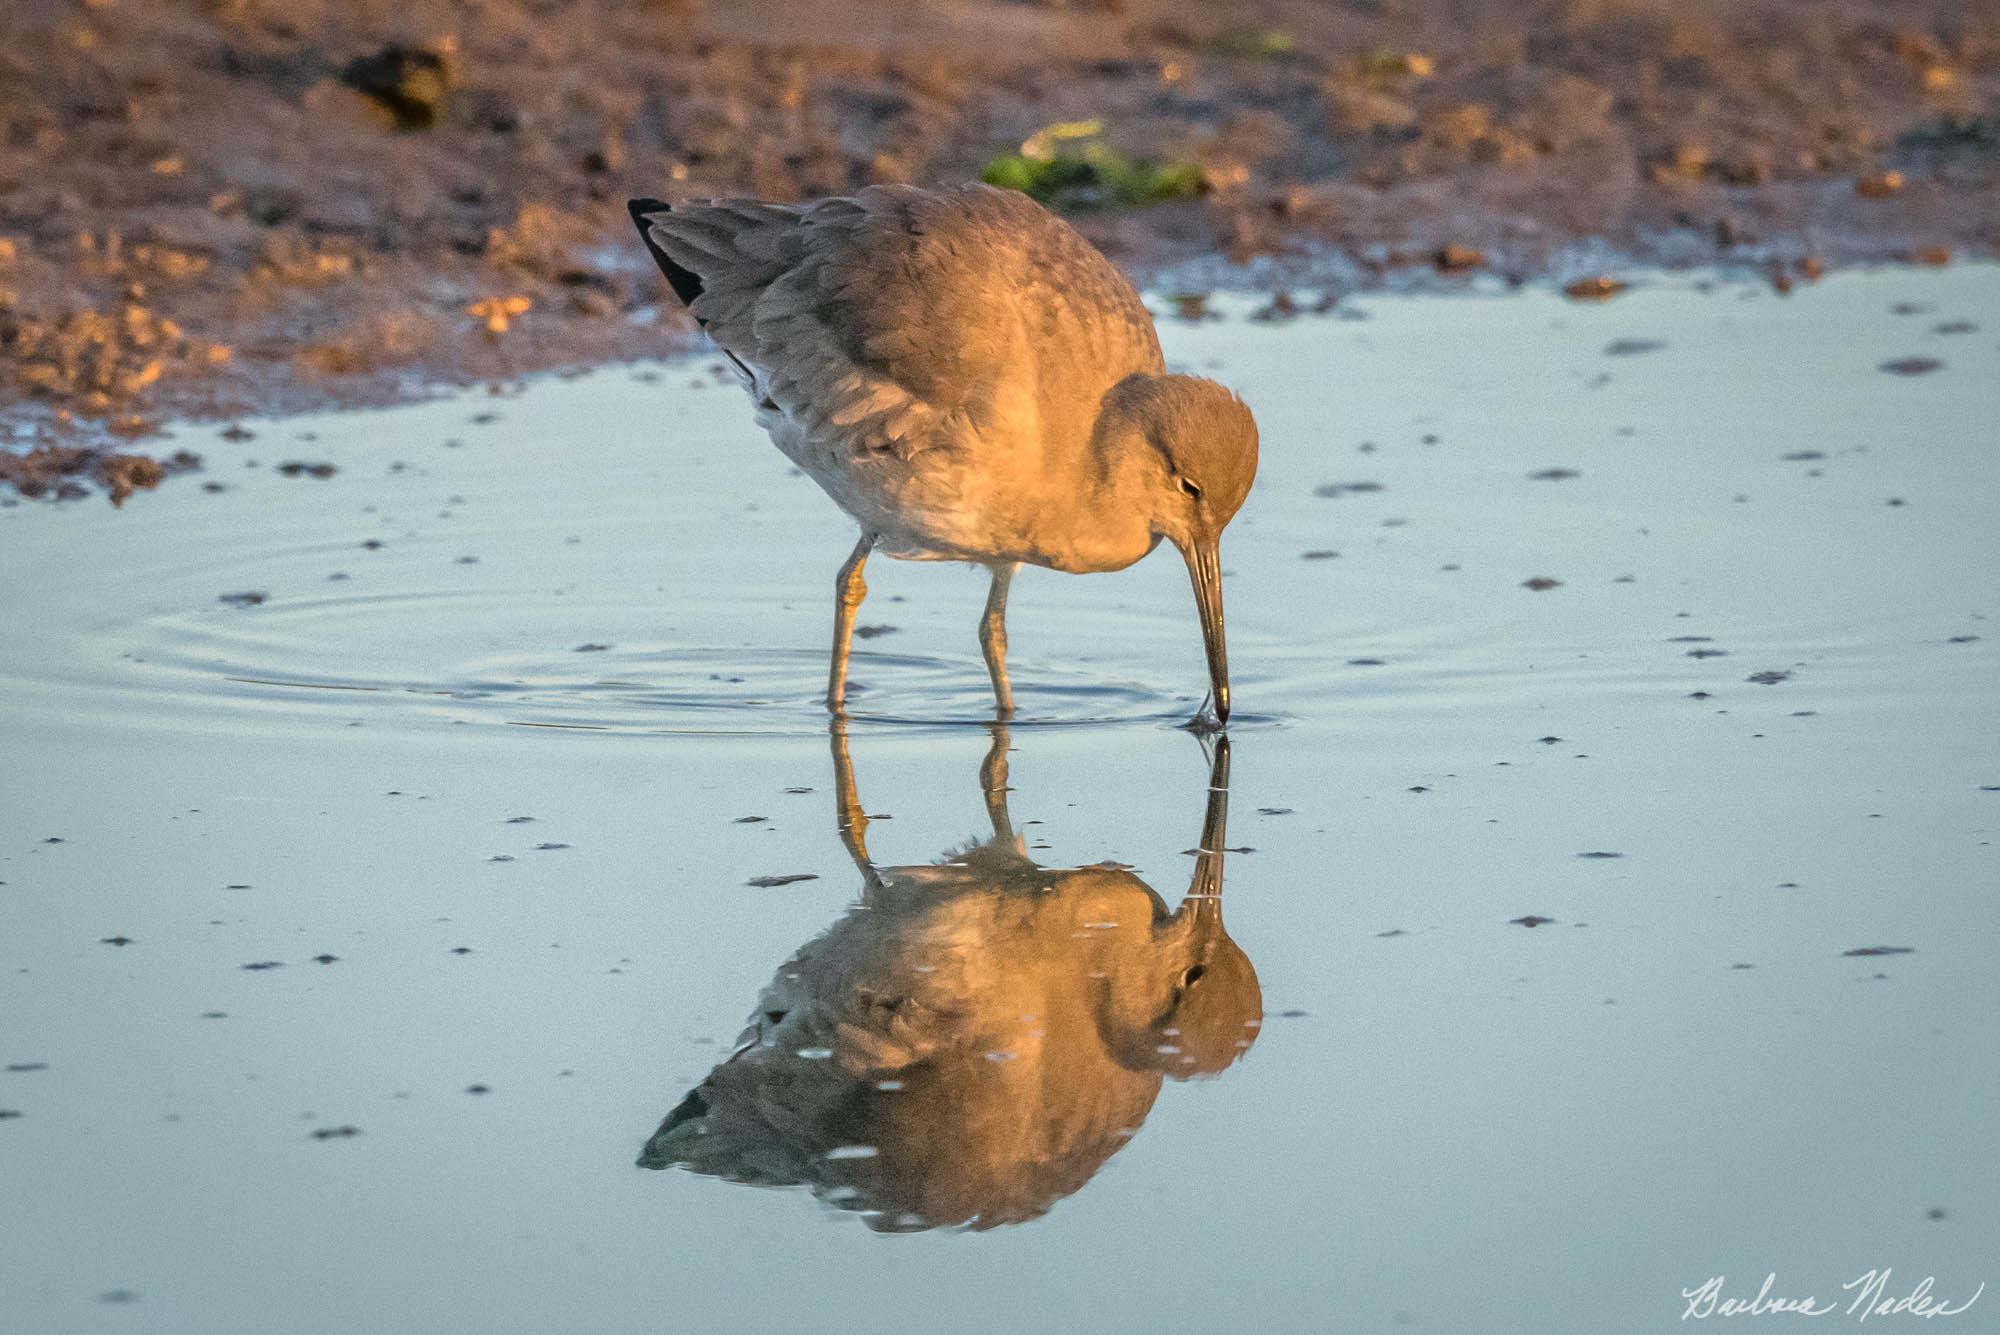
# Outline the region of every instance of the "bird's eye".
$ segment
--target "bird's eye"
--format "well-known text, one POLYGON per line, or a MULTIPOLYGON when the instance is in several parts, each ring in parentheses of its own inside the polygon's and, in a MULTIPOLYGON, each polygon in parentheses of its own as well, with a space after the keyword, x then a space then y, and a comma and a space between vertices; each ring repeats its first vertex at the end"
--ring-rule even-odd
POLYGON ((1194 481, 1182 476, 1177 478, 1179 488, 1192 499, 1199 500, 1202 494, 1201 488, 1194 481))

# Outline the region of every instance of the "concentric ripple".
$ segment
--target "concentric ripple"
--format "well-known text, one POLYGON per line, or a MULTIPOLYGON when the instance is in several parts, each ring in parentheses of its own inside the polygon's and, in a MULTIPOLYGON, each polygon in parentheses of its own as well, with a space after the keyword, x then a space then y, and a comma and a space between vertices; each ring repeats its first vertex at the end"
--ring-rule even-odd
MULTIPOLYGON (((250 606, 226 603, 97 629, 68 671, 67 688, 90 687, 109 705, 220 709, 297 718, 394 711, 411 719, 602 732, 801 736, 824 730, 826 655, 824 648, 564 639, 559 625, 579 620, 575 605, 511 592, 469 590, 279 598, 250 606)), ((848 715, 857 722, 923 727, 979 724, 993 719, 992 699, 984 666, 978 658, 858 648, 852 659, 848 715)), ((1179 725, 1194 713, 1200 697, 1087 666, 1052 667, 1023 656, 1014 666, 1019 726, 1179 725)), ((615 609, 592 609, 585 624, 614 624, 615 609)), ((1248 726, 1273 720, 1251 715, 1248 726)))

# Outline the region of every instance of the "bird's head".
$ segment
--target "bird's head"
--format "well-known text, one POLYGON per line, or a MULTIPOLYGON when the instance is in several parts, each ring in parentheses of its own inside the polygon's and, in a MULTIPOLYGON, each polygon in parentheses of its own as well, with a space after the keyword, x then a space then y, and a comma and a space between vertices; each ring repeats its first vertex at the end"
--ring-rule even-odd
POLYGON ((1175 375, 1134 375, 1120 382, 1107 394, 1097 428, 1127 468, 1126 485, 1134 492, 1154 536, 1172 542, 1188 563, 1200 615, 1218 720, 1227 721, 1230 705, 1218 548, 1220 535, 1243 503, 1255 478, 1259 435, 1250 409, 1226 387, 1208 379, 1175 375))

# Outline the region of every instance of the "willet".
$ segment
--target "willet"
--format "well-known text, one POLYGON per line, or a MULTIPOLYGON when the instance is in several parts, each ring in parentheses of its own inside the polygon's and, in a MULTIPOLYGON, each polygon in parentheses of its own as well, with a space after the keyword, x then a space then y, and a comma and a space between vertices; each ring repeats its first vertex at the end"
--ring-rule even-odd
POLYGON ((865 589, 863 564, 874 549, 899 559, 962 560, 987 566, 992 579, 979 634, 1001 717, 1014 709, 1006 665, 1005 615, 1010 581, 1023 563, 1079 574, 1126 568, 1166 539, 1186 558, 1199 611, 1217 721, 1226 721, 1230 706, 1218 539, 1252 485, 1258 451, 1251 411, 1219 383, 1167 373, 1152 319, 1129 281, 1072 228, 1021 194, 972 184, 938 191, 890 185, 799 205, 733 200, 694 204, 631 200, 632 218, 675 292, 735 365, 773 442, 861 525, 861 537, 839 573, 827 707, 842 713, 852 629, 865 589))

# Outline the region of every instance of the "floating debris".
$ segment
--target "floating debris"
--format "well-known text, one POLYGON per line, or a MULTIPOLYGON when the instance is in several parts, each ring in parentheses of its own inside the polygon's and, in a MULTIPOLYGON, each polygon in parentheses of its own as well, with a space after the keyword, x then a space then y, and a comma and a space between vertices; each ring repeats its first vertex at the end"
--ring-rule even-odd
POLYGON ((1565 295, 1576 300, 1607 300, 1627 290, 1627 284, 1607 276, 1600 275, 1575 280, 1566 285, 1563 290, 1565 295))
POLYGON ((1944 364, 1940 359, 1920 356, 1912 356, 1885 361, 1879 364, 1879 369, 1885 372, 1902 376, 1917 376, 1931 373, 1943 368, 1944 364))

